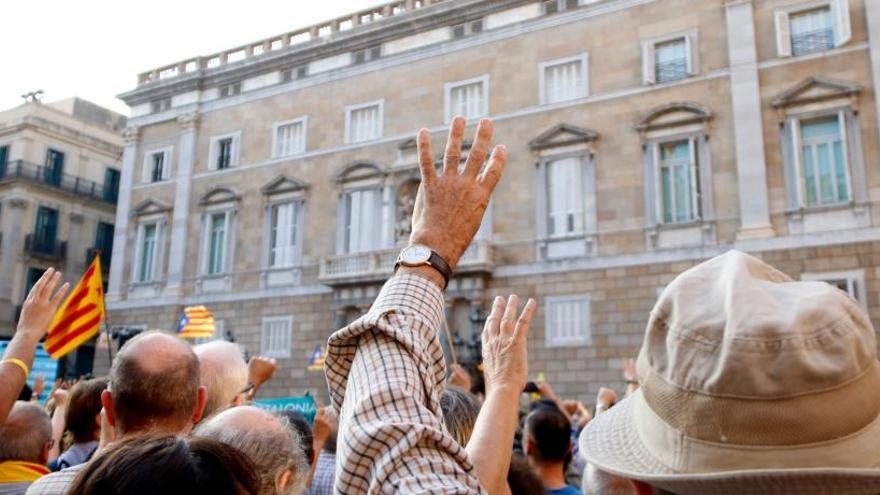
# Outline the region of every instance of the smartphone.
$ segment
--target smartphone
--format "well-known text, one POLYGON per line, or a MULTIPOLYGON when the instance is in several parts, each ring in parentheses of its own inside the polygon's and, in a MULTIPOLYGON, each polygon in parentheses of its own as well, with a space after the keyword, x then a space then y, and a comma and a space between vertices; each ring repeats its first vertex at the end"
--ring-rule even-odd
POLYGON ((527 382, 524 388, 523 393, 539 393, 539 389, 535 382, 531 381, 527 382))

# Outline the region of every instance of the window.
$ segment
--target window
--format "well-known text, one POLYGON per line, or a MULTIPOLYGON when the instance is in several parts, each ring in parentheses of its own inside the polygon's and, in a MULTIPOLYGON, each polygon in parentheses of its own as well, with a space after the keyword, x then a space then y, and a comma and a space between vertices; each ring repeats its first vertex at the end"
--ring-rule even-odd
POLYGON ((777 55, 782 57, 803 55, 825 51, 845 44, 850 41, 852 34, 848 0, 825 0, 778 10, 775 14, 777 45, 777 55))
POLYGON ((47 150, 45 164, 43 172, 43 180, 45 183, 57 186, 61 185, 63 174, 65 154, 57 150, 49 148, 47 150))
POLYGON ((305 117, 298 119, 274 124, 274 136, 273 155, 276 157, 282 157, 294 155, 305 152, 306 148, 306 129, 307 121, 305 117))
POLYGON ((269 210, 270 219, 269 246, 269 267, 274 268, 279 268, 295 266, 299 263, 301 252, 301 240, 302 204, 300 200, 272 205, 269 210))
POLYGON ((140 225, 138 240, 138 249, 139 253, 137 263, 136 281, 143 283, 155 280, 156 276, 156 261, 160 227, 158 223, 149 223, 140 225))
POLYGON ((172 98, 168 97, 157 100, 151 101, 151 113, 157 113, 171 109, 171 99, 172 98))
POLYGON ((262 356, 277 358, 288 358, 291 356, 292 338, 292 330, 293 316, 281 316, 279 317, 266 317, 262 318, 261 339, 260 347, 262 356))
POLYGON ((118 199, 118 195, 120 184, 120 178, 121 174, 120 170, 108 166, 105 170, 103 190, 103 200, 110 203, 116 203, 118 199))
POLYGON ((110 263, 112 253, 115 229, 113 224, 102 222, 98 222, 95 241, 95 250, 100 252, 102 267, 106 269, 110 263))
POLYGON ((588 93, 587 70, 587 55, 584 54, 575 58, 564 59, 542 63, 539 67, 540 87, 540 103, 545 104, 550 104, 585 97, 588 93))
POLYGON ((240 131, 235 133, 212 137, 209 158, 210 166, 212 170, 222 170, 237 166, 239 158, 240 131))
POLYGON ((165 180, 170 177, 171 161, 171 147, 165 149, 148 151, 145 155, 142 175, 144 183, 153 183, 165 180))
POLYGON ((151 155, 151 171, 150 178, 151 182, 157 182, 163 180, 165 176, 165 153, 155 153, 151 155))
POLYGON ((478 118, 488 114, 488 87, 489 77, 488 75, 477 78, 445 84, 445 120, 447 123, 451 121, 453 117, 460 115, 468 119, 478 118))
POLYGON ((382 197, 380 188, 345 192, 343 197, 344 227, 343 237, 344 241, 343 248, 345 253, 354 253, 374 250, 380 248, 381 216, 382 197))
POLYGON ((576 295, 574 296, 550 296, 546 298, 545 337, 545 346, 550 347, 577 346, 587 346, 591 344, 590 321, 590 295, 576 295))
POLYGON ((476 34, 482 32, 483 28, 483 22, 481 18, 473 21, 452 26, 452 32, 453 38, 462 38, 472 34, 476 34))
POLYGON ((224 98, 239 95, 241 91, 241 83, 235 83, 224 86, 219 87, 219 97, 224 98))
POLYGON ((354 64, 362 64, 370 61, 375 60, 381 57, 381 47, 379 46, 372 47, 360 50, 354 52, 354 64))
POLYGON ((666 83, 684 79, 696 73, 696 60, 697 56, 696 43, 697 37, 695 31, 687 34, 679 34, 643 41, 643 79, 645 84, 666 83))
POLYGON ((32 247, 34 251, 50 254, 55 253, 55 248, 58 228, 59 214, 58 210, 42 206, 40 206, 37 211, 36 222, 34 232, 34 239, 32 247))
POLYGON ((867 311, 867 300, 864 270, 855 270, 851 271, 818 273, 803 273, 800 280, 809 281, 822 281, 828 283, 849 294, 853 299, 859 303, 861 307, 867 311))
POLYGON ((44 273, 45 271, 44 269, 35 267, 28 267, 26 280, 25 293, 25 299, 35 284, 37 283, 44 273))
POLYGON ((849 170, 846 157, 846 148, 842 131, 845 125, 843 115, 834 115, 809 121, 800 121, 802 173, 807 207, 823 206, 847 203, 851 200, 849 170))
POLYGON ((218 275, 226 272, 227 245, 228 225, 228 212, 221 212, 207 215, 206 234, 206 256, 205 260, 204 273, 208 275, 218 275))
POLYGON ((297 80, 304 79, 308 74, 307 70, 307 66, 300 66, 295 68, 282 71, 281 76, 281 82, 284 83, 293 81, 294 79, 297 80))
POLYGON ((7 167, 9 159, 9 151, 10 147, 7 145, 3 146, 0 146, 0 177, 4 177, 6 174, 7 167))
POLYGON ((561 237, 582 234, 584 227, 583 168, 580 157, 570 157, 548 162, 548 197, 549 201, 548 216, 548 236, 553 237, 561 237))
POLYGON ((560 11, 569 10, 577 8, 579 3, 578 0, 543 0, 542 3, 545 14, 550 14, 555 13, 560 11))
POLYGON ((346 142, 353 143, 368 141, 381 138, 383 133, 383 111, 384 101, 379 101, 350 107, 347 109, 345 126, 346 128, 346 142))
POLYGON ((658 143, 659 157, 658 164, 660 182, 661 214, 663 223, 669 224, 693 222, 698 218, 698 172, 694 139, 685 139, 658 143))

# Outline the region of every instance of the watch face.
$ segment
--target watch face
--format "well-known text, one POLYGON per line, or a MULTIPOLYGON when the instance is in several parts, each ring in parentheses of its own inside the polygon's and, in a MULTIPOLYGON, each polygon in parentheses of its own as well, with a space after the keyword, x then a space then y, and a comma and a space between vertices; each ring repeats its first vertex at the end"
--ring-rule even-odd
POLYGON ((421 245, 412 245, 403 250, 400 255, 400 262, 405 265, 411 265, 413 266, 425 264, 430 259, 431 251, 427 246, 421 245))

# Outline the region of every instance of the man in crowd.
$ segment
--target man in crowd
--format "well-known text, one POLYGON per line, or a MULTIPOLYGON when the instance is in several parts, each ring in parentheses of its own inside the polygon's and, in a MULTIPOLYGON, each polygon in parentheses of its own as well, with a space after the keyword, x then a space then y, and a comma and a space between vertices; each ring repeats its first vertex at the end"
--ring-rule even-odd
POLYGON ((33 482, 50 471, 47 467, 51 429, 50 419, 38 404, 18 401, 13 406, 5 422, 0 427, 0 495, 23 495, 33 482))
POLYGON ((593 467, 611 476, 632 480, 639 493, 651 493, 651 487, 679 494, 771 494, 778 493, 821 494, 829 493, 876 494, 880 485, 880 385, 880 371, 874 330, 862 307, 844 292, 823 282, 797 282, 754 257, 733 251, 683 272, 664 291, 651 314, 637 367, 641 388, 589 423, 580 437, 582 454, 593 467))
POLYGON ((248 367, 240 346, 234 343, 223 341, 213 341, 195 346, 193 349, 199 361, 199 365, 201 385, 206 388, 207 398, 203 415, 207 418, 229 407, 240 405, 244 399, 242 394, 248 383, 248 367))
POLYGON ((264 410, 251 406, 241 406, 223 411, 202 423, 196 430, 196 435, 211 438, 238 449, 246 455, 255 465, 262 481, 261 495, 301 495, 305 490, 306 478, 309 470, 306 455, 303 451, 299 435, 276 417, 264 410))
MULTIPOLYGON (((109 389, 102 393, 101 399, 108 424, 114 428, 117 439, 151 433, 180 434, 189 432, 195 422, 200 421, 206 400, 206 391, 200 384, 198 360, 189 345, 177 338, 157 331, 152 331, 137 336, 125 344, 115 358, 111 369, 109 389)), ((44 477, 30 487, 27 493, 31 495, 60 495, 66 493, 75 476, 86 464, 81 464, 44 477)))
POLYGON ((551 495, 580 495, 580 490, 567 484, 565 476, 566 464, 571 458, 572 445, 571 436, 571 423, 563 412, 552 401, 540 401, 525 420, 523 445, 525 452, 531 465, 540 477, 547 492, 551 495))

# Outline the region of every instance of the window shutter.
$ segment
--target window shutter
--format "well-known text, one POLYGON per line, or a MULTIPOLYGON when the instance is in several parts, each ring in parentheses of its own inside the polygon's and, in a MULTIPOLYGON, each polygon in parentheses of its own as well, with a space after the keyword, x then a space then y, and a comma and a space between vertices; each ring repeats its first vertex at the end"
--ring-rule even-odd
POLYGON ((787 119, 781 127, 781 135, 782 151, 787 201, 787 206, 790 211, 795 211, 802 207, 801 175, 799 169, 797 155, 795 147, 799 145, 799 140, 795 138, 799 131, 796 119, 787 119))
POLYGON ((642 45, 643 69, 643 80, 644 84, 653 84, 656 82, 655 75, 654 44, 649 42, 644 42, 642 45))
POLYGON ((338 211, 336 239, 336 254, 343 254, 347 251, 345 231, 346 231, 346 224, 347 220, 346 215, 346 202, 347 194, 343 192, 344 193, 339 194, 338 205, 337 211, 338 211))
POLYGON ((537 191, 536 212, 536 216, 537 234, 539 239, 546 239, 548 236, 548 205, 549 201, 548 194, 548 163, 544 161, 536 163, 537 177, 537 191))
POLYGON ((691 165, 690 169, 691 181, 691 194, 693 218, 697 220, 701 219, 700 198, 699 173, 698 169, 699 165, 698 159, 697 148, 698 143, 697 138, 691 137, 689 140, 689 145, 690 161, 691 165))
POLYGON ((696 59, 695 52, 697 49, 695 37, 694 35, 687 35, 684 37, 685 43, 685 47, 687 58, 686 63, 687 61, 686 70, 688 75, 694 75, 696 72, 696 66, 695 61, 696 59))
POLYGON ((645 222, 647 227, 653 227, 658 223, 657 202, 657 179, 655 176, 655 152, 657 145, 653 142, 646 142, 643 147, 643 170, 644 190, 645 212, 645 222))
POLYGON ((778 11, 775 15, 776 31, 777 53, 779 57, 788 57, 792 56, 792 49, 789 16, 787 12, 778 11))
POLYGON ((835 40, 835 46, 839 47, 847 43, 851 40, 852 36, 850 13, 848 0, 834 0, 832 4, 834 24, 835 40))

